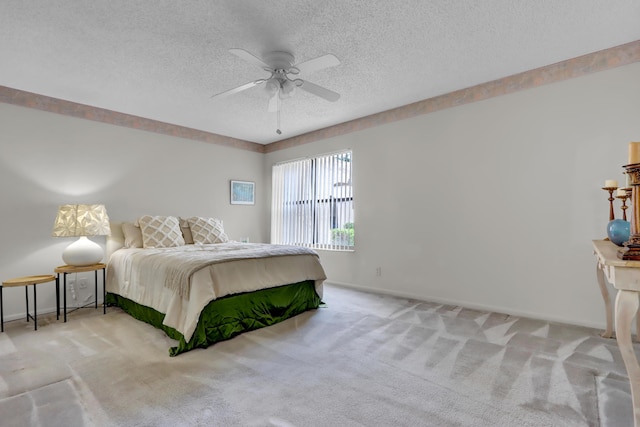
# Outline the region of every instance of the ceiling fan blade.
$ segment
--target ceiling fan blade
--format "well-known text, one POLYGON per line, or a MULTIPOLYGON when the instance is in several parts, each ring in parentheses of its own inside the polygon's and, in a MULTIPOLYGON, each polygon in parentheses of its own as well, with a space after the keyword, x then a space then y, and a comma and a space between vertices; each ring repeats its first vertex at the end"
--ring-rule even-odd
POLYGON ((267 64, 261 59, 249 52, 243 49, 237 48, 230 48, 229 52, 244 60, 257 66, 263 69, 271 70, 271 67, 267 64))
POLYGON ((211 96, 211 98, 221 98, 226 97, 233 94, 249 89, 265 82, 267 80, 261 79, 260 79, 245 84, 229 90, 216 94, 211 96))
POLYGON ((295 65, 295 69, 296 68, 306 75, 327 68, 336 66, 340 64, 339 59, 335 56, 331 54, 327 54, 313 59, 311 59, 295 65))
POLYGON ((320 97, 328 101, 333 102, 337 101, 340 97, 340 94, 337 93, 323 87, 317 85, 308 81, 304 80, 302 84, 298 87, 310 93, 320 97))

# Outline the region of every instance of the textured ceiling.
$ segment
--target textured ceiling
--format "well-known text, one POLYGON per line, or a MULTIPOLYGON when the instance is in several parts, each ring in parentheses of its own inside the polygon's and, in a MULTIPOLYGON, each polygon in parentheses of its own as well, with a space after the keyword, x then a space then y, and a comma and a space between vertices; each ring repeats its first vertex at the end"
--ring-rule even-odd
POLYGON ((640 0, 585 0, 543 1, 515 0, 459 1, 444 0, 368 1, 325 0, 233 1, 117 0, 5 0, 0 3, 0 85, 263 144, 287 138, 460 89, 640 39, 640 0), (260 57, 272 50, 285 50, 294 54, 297 63, 332 52, 342 64, 302 77, 342 94, 335 104, 298 89, 292 98, 282 100, 281 123, 282 135, 276 134, 276 114, 267 112, 268 95, 261 85, 223 99, 211 99, 212 95, 270 74, 228 52, 228 48, 243 48, 260 57))

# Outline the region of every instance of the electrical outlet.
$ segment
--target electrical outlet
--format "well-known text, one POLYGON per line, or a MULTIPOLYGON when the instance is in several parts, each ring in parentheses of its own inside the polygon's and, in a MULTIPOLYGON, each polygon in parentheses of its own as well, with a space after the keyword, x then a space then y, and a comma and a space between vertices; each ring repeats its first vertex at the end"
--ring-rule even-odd
POLYGON ((381 277, 382 275, 381 267, 377 267, 376 270, 376 275, 377 277, 381 277))
POLYGON ((76 300, 76 281, 72 279, 67 281, 67 288, 73 300, 76 300))

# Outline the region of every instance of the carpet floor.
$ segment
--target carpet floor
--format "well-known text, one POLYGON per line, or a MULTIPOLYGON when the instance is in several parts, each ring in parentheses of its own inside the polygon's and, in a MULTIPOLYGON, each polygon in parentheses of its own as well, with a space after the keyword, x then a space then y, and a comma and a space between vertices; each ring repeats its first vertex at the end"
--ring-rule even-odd
POLYGON ((324 299, 326 306, 270 327, 247 333, 225 342, 170 358, 167 349, 176 343, 162 332, 129 316, 118 308, 79 310, 71 314, 67 323, 55 320, 55 315, 39 316, 39 330, 22 320, 5 323, 5 333, 0 335, 0 426, 300 426, 633 426, 631 399, 626 372, 615 340, 601 338, 598 330, 363 292, 326 285, 324 299))

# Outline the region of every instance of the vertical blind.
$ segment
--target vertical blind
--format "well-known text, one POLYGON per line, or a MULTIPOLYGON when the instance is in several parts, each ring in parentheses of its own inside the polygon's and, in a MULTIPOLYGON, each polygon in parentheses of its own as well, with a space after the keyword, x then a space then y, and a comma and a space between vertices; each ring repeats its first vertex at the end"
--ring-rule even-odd
POLYGON ((352 151, 343 151, 338 153, 273 165, 272 213, 271 241, 275 244, 287 244, 334 250, 353 250, 355 238, 352 179, 352 151))

